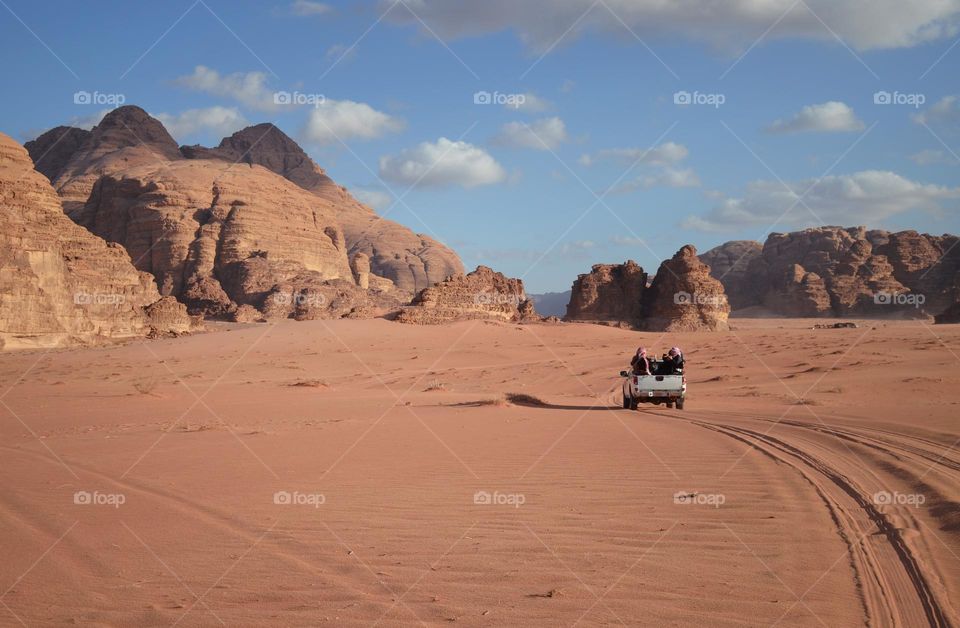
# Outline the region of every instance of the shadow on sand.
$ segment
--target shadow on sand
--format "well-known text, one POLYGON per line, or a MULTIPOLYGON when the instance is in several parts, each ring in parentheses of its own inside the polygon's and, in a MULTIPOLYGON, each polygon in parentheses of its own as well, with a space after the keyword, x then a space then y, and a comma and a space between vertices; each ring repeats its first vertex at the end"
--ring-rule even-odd
POLYGON ((519 406, 529 408, 559 410, 594 411, 614 411, 621 408, 616 406, 561 404, 549 403, 531 395, 520 393, 507 393, 504 399, 486 400, 451 404, 456 407, 511 406, 519 406))

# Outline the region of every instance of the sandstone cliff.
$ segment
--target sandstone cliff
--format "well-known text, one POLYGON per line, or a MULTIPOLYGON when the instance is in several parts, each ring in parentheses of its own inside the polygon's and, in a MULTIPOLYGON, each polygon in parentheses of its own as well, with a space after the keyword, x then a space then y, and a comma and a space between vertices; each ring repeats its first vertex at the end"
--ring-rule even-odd
POLYGON ((639 324, 644 296, 647 286, 648 276, 641 267, 631 260, 618 265, 598 264, 593 266, 590 273, 579 275, 573 285, 567 310, 565 320, 576 321, 602 322, 635 326, 639 324))
POLYGON ((697 258, 695 248, 689 245, 682 248, 673 258, 662 263, 652 283, 648 286, 648 275, 632 260, 619 265, 600 264, 593 266, 591 272, 579 276, 573 285, 565 319, 569 321, 597 322, 653 331, 727 330, 727 320, 730 309, 721 283, 710 275, 710 268, 697 258))
POLYGON ((646 330, 669 332, 702 331, 719 331, 728 329, 727 321, 730 310, 722 283, 710 275, 710 268, 697 257, 696 250, 692 245, 685 245, 669 260, 663 261, 643 300, 641 327, 646 330))
POLYGON ((521 280, 509 278, 484 266, 478 266, 476 270, 466 275, 458 274, 421 291, 414 299, 411 305, 402 309, 397 318, 398 322, 418 324, 436 324, 475 319, 488 319, 519 322, 531 322, 539 320, 532 303, 527 297, 521 280))
MULTIPOLYGON (((223 140, 217 148, 179 147, 159 122, 137 107, 127 106, 112 110, 91 133, 59 126, 31 142, 31 150, 48 165, 45 170, 59 192, 70 217, 104 239, 124 245, 138 269, 153 274, 162 294, 174 296, 196 313, 232 317, 241 305, 258 308, 263 316, 317 317, 379 315, 409 301, 416 291, 463 269, 458 257, 447 248, 400 225, 381 218, 332 181, 296 143, 271 124, 255 125, 223 140), (283 294, 290 295, 290 303, 280 303, 283 294)), ((240 318, 252 318, 247 309, 240 318)))
MULTIPOLYGON (((715 268, 711 274, 721 277, 732 298, 735 308, 760 306, 783 316, 922 316, 924 311, 934 313, 942 311, 960 298, 960 247, 956 247, 958 238, 952 235, 934 236, 908 231, 894 233, 863 228, 821 227, 798 232, 770 234, 758 255, 752 255, 745 271, 724 273, 715 268)), ((724 260, 724 251, 738 243, 728 243, 703 255, 705 260, 724 260)))
POLYGON ((744 240, 727 242, 700 255, 700 260, 710 267, 712 276, 722 282, 732 309, 735 310, 755 304, 757 298, 754 292, 755 284, 748 272, 749 264, 760 255, 763 247, 759 242, 744 240))
POLYGON ((151 275, 137 272, 123 248, 115 244, 109 244, 72 222, 64 213, 60 200, 47 179, 36 170, 26 150, 7 136, 0 134, 0 349, 64 346, 162 332, 181 332, 189 329, 190 321, 182 305, 171 300, 161 300, 151 275))
POLYGON ((462 262, 452 250, 425 235, 418 234, 397 223, 380 217, 372 210, 354 199, 345 188, 336 184, 293 140, 272 124, 261 124, 244 129, 225 139, 215 148, 204 148, 199 146, 183 147, 181 152, 190 159, 214 159, 260 165, 278 174, 304 189, 326 200, 336 208, 336 218, 344 234, 350 256, 362 254, 369 258, 370 270, 374 275, 391 280, 398 289, 411 295, 451 275, 463 272, 462 262))

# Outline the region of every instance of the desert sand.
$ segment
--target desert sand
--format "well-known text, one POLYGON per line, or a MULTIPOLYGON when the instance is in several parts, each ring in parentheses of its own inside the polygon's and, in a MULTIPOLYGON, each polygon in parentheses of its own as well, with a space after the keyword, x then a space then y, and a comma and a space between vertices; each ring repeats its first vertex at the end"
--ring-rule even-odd
POLYGON ((960 624, 960 450, 960 326, 864 321, 858 329, 811 330, 814 320, 734 320, 730 332, 661 335, 586 324, 532 325, 471 321, 438 327, 405 326, 378 319, 223 325, 218 332, 92 349, 17 352, 0 355, 0 625, 201 626, 426 625, 507 626, 940 626, 960 624), (647 405, 636 411, 621 409, 619 370, 641 343, 659 353, 676 344, 686 350, 689 392, 685 411, 647 405))

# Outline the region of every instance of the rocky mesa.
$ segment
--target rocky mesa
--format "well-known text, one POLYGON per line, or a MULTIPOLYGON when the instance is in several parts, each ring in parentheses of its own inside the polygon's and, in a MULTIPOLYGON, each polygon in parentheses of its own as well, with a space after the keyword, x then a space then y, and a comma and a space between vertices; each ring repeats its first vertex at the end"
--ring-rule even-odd
POLYGON ((486 319, 514 322, 535 322, 540 320, 531 301, 527 297, 521 280, 509 278, 485 266, 479 266, 472 273, 455 275, 419 292, 411 304, 401 310, 397 318, 398 322, 414 324, 440 324, 465 320, 486 319))
POLYGON ((849 228, 829 226, 788 233, 772 233, 758 250, 745 243, 729 242, 704 254, 701 259, 713 265, 711 274, 723 282, 735 309, 755 306, 780 316, 881 316, 914 317, 943 312, 960 298, 960 253, 957 235, 934 236, 913 231, 892 232, 855 227, 849 228), (726 260, 738 257, 737 268, 731 268, 726 260))
POLYGON ((109 244, 69 219, 64 212, 61 201, 47 179, 36 170, 26 150, 6 135, 0 134, 0 307, 0 349, 12 349, 68 346, 166 332, 180 333, 190 329, 191 322, 184 307, 171 298, 161 298, 152 277, 136 270, 125 250, 117 244, 109 244))

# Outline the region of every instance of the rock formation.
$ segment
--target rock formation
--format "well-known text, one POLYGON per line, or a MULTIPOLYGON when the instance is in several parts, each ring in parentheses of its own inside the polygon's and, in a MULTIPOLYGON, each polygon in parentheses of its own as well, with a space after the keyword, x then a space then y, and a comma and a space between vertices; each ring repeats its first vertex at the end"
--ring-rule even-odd
POLYGON ((47 177, 51 182, 55 180, 65 168, 70 159, 79 149, 91 134, 90 131, 72 127, 58 126, 46 132, 34 140, 27 142, 24 146, 34 161, 36 169, 47 177))
MULTIPOLYGON (((715 268, 711 274, 722 277, 726 288, 736 296, 735 308, 759 306, 783 316, 922 316, 924 311, 941 312, 960 299, 960 250, 957 235, 934 236, 908 231, 894 233, 863 228, 822 227, 791 233, 770 235, 758 255, 753 256, 742 276, 735 272, 724 275, 715 268)), ((705 254, 705 259, 724 259, 723 251, 738 243, 728 243, 705 254)))
POLYGON ((748 272, 749 264, 760 255, 763 247, 760 243, 748 240, 727 242, 700 255, 700 259, 711 268, 711 275, 722 282, 732 309, 736 310, 753 304, 756 300, 754 293, 754 284, 748 272))
POLYGON ((618 265, 604 264, 594 265, 590 273, 579 275, 572 287, 565 320, 576 321, 602 322, 635 326, 639 323, 644 296, 647 286, 648 276, 641 267, 631 260, 618 265))
POLYGON ((675 332, 698 331, 719 331, 728 329, 727 321, 730 310, 722 283, 710 275, 710 268, 697 257, 696 250, 692 245, 685 245, 669 260, 663 261, 643 300, 641 327, 649 331, 675 332))
POLYGON ((672 259, 664 261, 652 283, 648 286, 648 275, 633 260, 617 265, 599 264, 594 266, 589 274, 580 275, 573 285, 565 321, 598 322, 654 331, 726 330, 729 306, 721 283, 710 275, 710 268, 697 258, 695 248, 689 245, 682 248, 672 259))
MULTIPOLYGON (((261 124, 239 131, 213 148, 178 146, 161 123, 136 106, 126 106, 111 111, 92 132, 58 126, 29 144, 62 198, 65 210, 73 219, 95 233, 127 248, 137 268, 154 274, 162 294, 176 296, 194 312, 229 317, 239 305, 265 306, 265 299, 280 286, 318 290, 322 281, 347 280, 372 294, 356 293, 357 306, 347 312, 377 312, 384 307, 409 301, 417 291, 463 269, 458 257, 449 249, 394 222, 380 218, 327 176, 294 141, 272 124, 261 124)), ((342 307, 323 312, 331 316, 342 307)))
POLYGON ((956 302, 939 314, 934 317, 935 324, 953 324, 960 323, 960 302, 956 302))
POLYGON ((464 272, 462 263, 453 251, 429 237, 415 233, 399 224, 381 217, 352 197, 345 188, 336 184, 293 140, 272 124, 261 124, 244 129, 225 139, 216 148, 182 147, 182 153, 190 159, 216 159, 262 166, 282 176, 302 188, 324 199, 337 208, 336 217, 344 233, 349 255, 363 254, 369 257, 370 272, 393 282, 398 289, 411 295, 451 275, 464 272))
POLYGON ((92 343, 105 339, 140 336, 160 332, 182 332, 190 328, 190 320, 182 305, 173 300, 162 300, 151 275, 137 272, 124 248, 103 241, 72 221, 64 214, 60 199, 44 176, 36 171, 26 150, 7 136, 0 134, 0 349, 63 346, 92 343))
POLYGON ((399 322, 417 324, 436 324, 475 319, 488 319, 519 322, 531 322, 539 320, 532 303, 527 297, 521 280, 509 278, 484 266, 478 266, 476 270, 466 275, 458 274, 421 291, 414 299, 411 305, 402 309, 397 318, 399 322))

